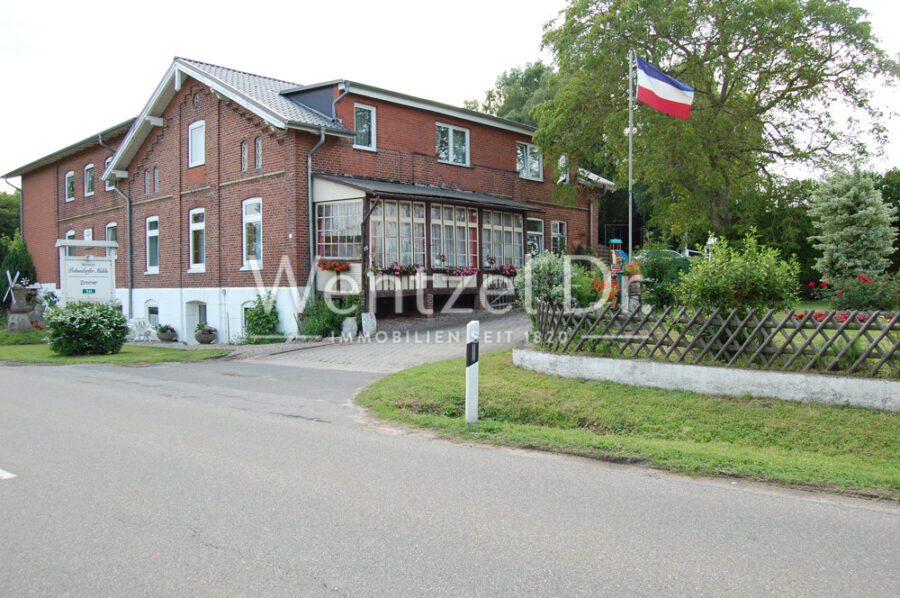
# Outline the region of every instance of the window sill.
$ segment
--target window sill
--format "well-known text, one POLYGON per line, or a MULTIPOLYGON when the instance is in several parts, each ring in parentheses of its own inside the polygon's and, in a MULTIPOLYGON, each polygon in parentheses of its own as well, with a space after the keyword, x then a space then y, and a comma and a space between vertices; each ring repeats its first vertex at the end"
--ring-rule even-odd
POLYGON ((189 169, 201 166, 205 166, 205 161, 203 162, 201 162, 193 164, 189 163, 188 166, 189 169))
POLYGON ((187 272, 185 273, 192 274, 206 273, 206 271, 205 266, 203 267, 192 267, 185 271, 187 272))
POLYGON ((91 197, 95 194, 92 192, 90 193, 85 193, 84 196, 85 198, 90 197, 91 197))
POLYGON ((464 163, 466 164, 437 159, 436 161, 440 164, 442 164, 460 167, 467 168, 471 168, 471 164, 469 163, 464 163))
POLYGON ((249 265, 246 265, 240 268, 239 271, 262 271, 263 269, 261 265, 253 264, 249 265))
POLYGON ((527 176, 520 174, 519 175, 520 179, 526 180, 530 181, 543 183, 545 179, 541 178, 536 178, 527 176))
POLYGON ((358 145, 354 144, 352 147, 354 149, 372 152, 377 154, 377 147, 370 146, 366 146, 358 145))
POLYGON ((157 275, 159 274, 159 270, 157 269, 155 270, 149 270, 144 272, 144 275, 157 275))
POLYGON ((67 203, 74 201, 76 199, 73 197, 71 198, 66 198, 65 201, 67 203))

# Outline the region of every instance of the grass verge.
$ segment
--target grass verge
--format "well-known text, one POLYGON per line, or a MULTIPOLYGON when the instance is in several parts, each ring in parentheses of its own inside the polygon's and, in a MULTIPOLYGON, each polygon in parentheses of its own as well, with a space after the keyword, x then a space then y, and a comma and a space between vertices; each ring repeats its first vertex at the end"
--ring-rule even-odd
POLYGON ((210 349, 188 350, 124 345, 119 353, 107 355, 74 356, 70 357, 59 355, 53 352, 47 344, 36 344, 20 345, 0 345, 0 361, 10 361, 26 363, 76 364, 81 363, 128 364, 148 364, 170 362, 195 362, 222 356, 228 353, 228 350, 210 349))
POLYGON ((857 408, 798 403, 773 399, 735 398, 563 378, 522 370, 512 364, 510 350, 481 356, 479 422, 475 427, 464 425, 464 360, 458 359, 414 368, 385 377, 362 392, 356 400, 383 418, 438 431, 448 436, 483 442, 581 455, 613 461, 642 462, 657 468, 693 475, 737 477, 829 491, 900 500, 900 414, 857 408))

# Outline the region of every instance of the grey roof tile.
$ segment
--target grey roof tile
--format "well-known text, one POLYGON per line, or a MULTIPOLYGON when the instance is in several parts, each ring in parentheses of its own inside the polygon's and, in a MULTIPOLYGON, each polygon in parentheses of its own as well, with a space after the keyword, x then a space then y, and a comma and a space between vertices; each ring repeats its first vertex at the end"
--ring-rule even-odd
POLYGON ((302 104, 295 102, 280 94, 281 91, 298 87, 297 83, 290 82, 249 73, 180 57, 177 60, 200 70, 241 94, 257 102, 289 122, 314 127, 327 127, 331 129, 343 129, 349 131, 338 122, 333 121, 331 117, 302 104))

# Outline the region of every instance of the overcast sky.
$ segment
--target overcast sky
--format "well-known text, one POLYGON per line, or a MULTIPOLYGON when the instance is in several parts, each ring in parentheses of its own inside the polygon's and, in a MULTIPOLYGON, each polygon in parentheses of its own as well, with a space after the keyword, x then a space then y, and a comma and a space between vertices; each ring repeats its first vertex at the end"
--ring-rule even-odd
MULTIPOLYGON (((0 102, 0 175, 139 114, 175 55, 305 84, 340 78, 352 79, 404 93, 460 106, 467 99, 481 99, 501 71, 549 56, 539 50, 544 25, 566 5, 565 0, 457 0, 438 3, 427 0, 245 1, 158 0, 149 2, 47 1, 5 1, 0 4, 0 62, 3 66, 0 102)), ((895 55, 900 53, 900 36, 895 36, 900 14, 894 0, 857 0, 853 3, 868 9, 883 47, 895 55)), ((888 149, 888 155, 873 165, 879 169, 900 165, 899 140, 888 149)), ((890 122, 893 138, 900 140, 900 117, 895 115, 890 122)), ((885 107, 894 90, 883 90, 878 93, 885 107)), ((0 178, 0 190, 10 190, 0 178)))

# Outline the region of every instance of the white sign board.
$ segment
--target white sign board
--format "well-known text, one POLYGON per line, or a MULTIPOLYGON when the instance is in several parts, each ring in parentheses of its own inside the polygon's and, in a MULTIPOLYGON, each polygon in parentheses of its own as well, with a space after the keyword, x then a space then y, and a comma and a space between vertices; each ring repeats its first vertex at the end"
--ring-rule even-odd
POLYGON ((90 301, 101 302, 109 302, 115 299, 115 258, 108 257, 85 256, 81 257, 69 256, 61 256, 60 262, 62 302, 90 301))

